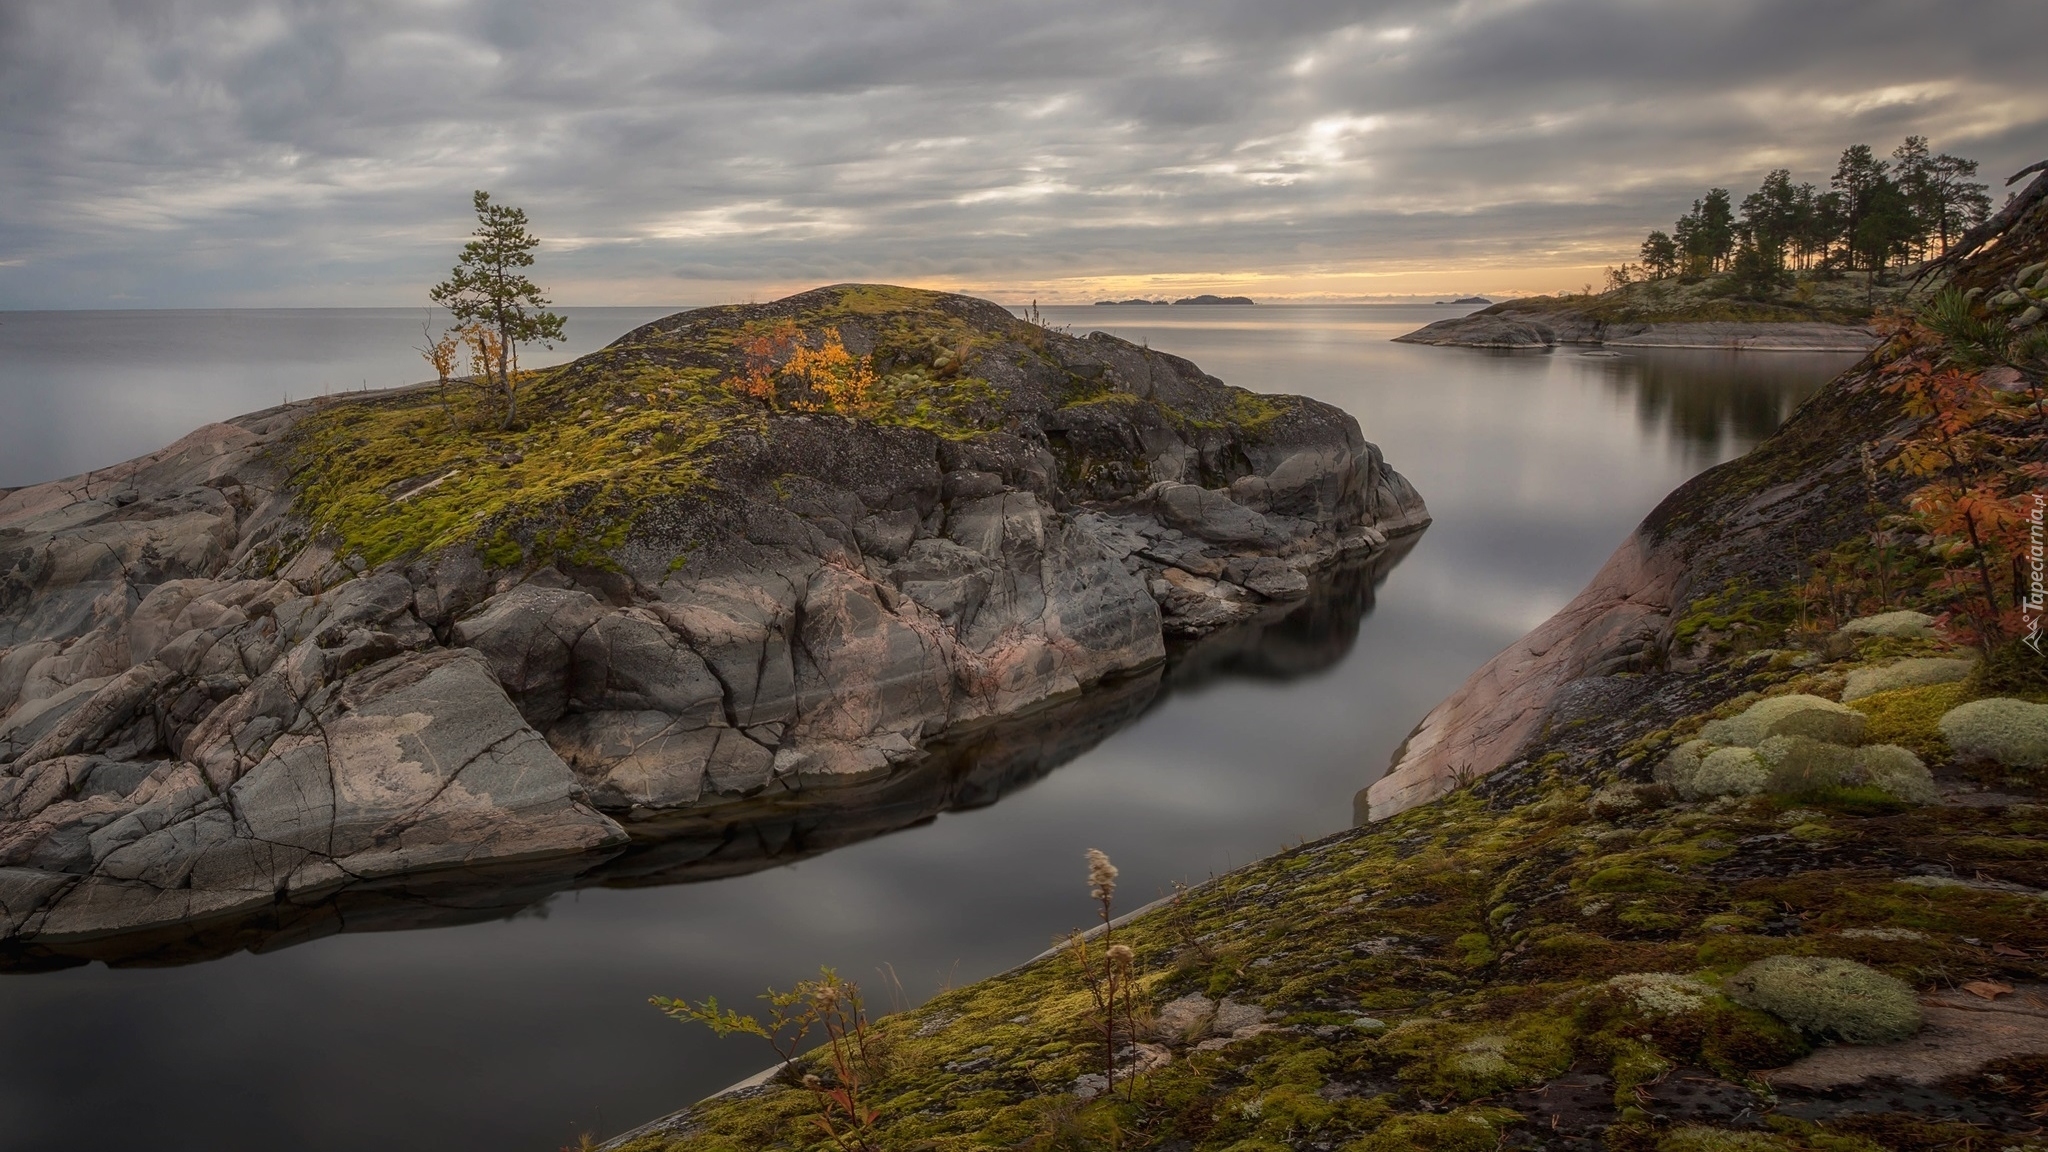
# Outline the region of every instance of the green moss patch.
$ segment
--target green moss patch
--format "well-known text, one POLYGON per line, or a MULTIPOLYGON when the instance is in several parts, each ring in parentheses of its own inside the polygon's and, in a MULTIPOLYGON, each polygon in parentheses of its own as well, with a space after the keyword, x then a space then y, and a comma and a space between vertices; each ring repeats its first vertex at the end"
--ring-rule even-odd
POLYGON ((328 404, 293 429, 290 457, 299 513, 316 535, 336 539, 343 555, 354 554, 370 565, 470 542, 484 544, 489 561, 517 564, 528 546, 511 540, 510 528, 539 521, 539 549, 591 561, 621 541, 638 508, 651 500, 709 493, 705 467, 722 439, 762 426, 764 413, 720 385, 711 370, 641 366, 595 375, 544 375, 527 384, 522 406, 530 418, 512 431, 494 427, 502 407, 477 388, 421 389, 328 404))
POLYGON ((1947 759, 1948 746, 1939 728, 1940 718, 1963 698, 1964 686, 1956 682, 1882 692, 1853 701, 1848 705, 1870 718, 1864 736, 1871 743, 1899 745, 1927 759, 1947 759))

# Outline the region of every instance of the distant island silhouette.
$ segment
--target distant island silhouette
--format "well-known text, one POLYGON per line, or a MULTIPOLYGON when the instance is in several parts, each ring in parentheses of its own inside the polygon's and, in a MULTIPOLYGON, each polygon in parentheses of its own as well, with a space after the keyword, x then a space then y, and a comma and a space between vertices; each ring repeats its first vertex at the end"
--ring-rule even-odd
POLYGON ((1489 305, 1493 302, 1486 298, 1477 296, 1471 296, 1449 301, 1436 301, 1436 305, 1444 305, 1448 304, 1455 305, 1470 304, 1489 305))
MULTIPOLYGON (((1211 294, 1204 294, 1171 301, 1172 305, 1221 305, 1244 306, 1254 305, 1255 301, 1247 297, 1239 296, 1222 297, 1211 294)), ((1093 303, 1098 306, 1111 306, 1142 305, 1153 306, 1168 305, 1168 301, 1133 298, 1122 300, 1098 300, 1093 303)))

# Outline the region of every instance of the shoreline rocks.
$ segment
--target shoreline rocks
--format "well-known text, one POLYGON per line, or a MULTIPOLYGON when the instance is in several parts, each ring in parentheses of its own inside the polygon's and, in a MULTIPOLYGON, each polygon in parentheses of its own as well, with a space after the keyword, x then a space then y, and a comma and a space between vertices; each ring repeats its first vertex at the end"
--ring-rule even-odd
POLYGON ((1521 311, 1502 304, 1464 317, 1442 320, 1395 338, 1397 342, 1431 345, 1508 349, 1550 348, 1561 345, 1585 345, 1615 348, 1652 348, 1830 352, 1867 352, 1879 343, 1876 333, 1868 327, 1809 322, 1610 322, 1568 310, 1521 311))

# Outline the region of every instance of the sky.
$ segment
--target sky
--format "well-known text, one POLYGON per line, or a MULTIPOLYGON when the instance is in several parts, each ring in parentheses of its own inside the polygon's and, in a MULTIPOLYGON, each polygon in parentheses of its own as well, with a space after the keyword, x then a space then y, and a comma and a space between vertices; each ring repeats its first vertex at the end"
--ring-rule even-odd
POLYGON ((1074 0, 752 0, 703 3, 632 0, 0 0, 0 309, 420 305, 472 226, 470 190, 525 208, 543 241, 534 277, 564 305, 698 304, 772 297, 833 281, 886 281, 1048 303, 1229 291, 1275 302, 1579 290, 1717 183, 1742 193, 1775 166, 1824 185, 1843 146, 1863 141, 1886 153, 1907 133, 1980 163, 1999 200, 2004 176, 2048 154, 2048 4, 2041 0, 1074 0))

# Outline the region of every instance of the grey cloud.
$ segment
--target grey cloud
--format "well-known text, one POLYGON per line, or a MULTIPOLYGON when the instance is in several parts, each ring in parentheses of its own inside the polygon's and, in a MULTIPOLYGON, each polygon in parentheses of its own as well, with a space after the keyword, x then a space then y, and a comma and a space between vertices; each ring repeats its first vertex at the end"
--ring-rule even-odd
POLYGON ((2048 14, 2038 0, 1715 0, 1353 2, 838 0, 567 5, 527 0, 464 0, 429 6, 390 0, 0 0, 0 307, 289 303, 412 303, 449 260, 474 186, 526 206, 547 238, 542 271, 595 304, 614 280, 682 302, 737 285, 928 277, 986 285, 1120 274, 1264 272, 1284 276, 1418 263, 1594 263, 1621 258, 1643 227, 1665 223, 1710 182, 1741 188, 1775 165, 1823 181, 1842 145, 1923 132, 2000 174, 2048 154, 2048 79, 2037 66, 2048 14))

